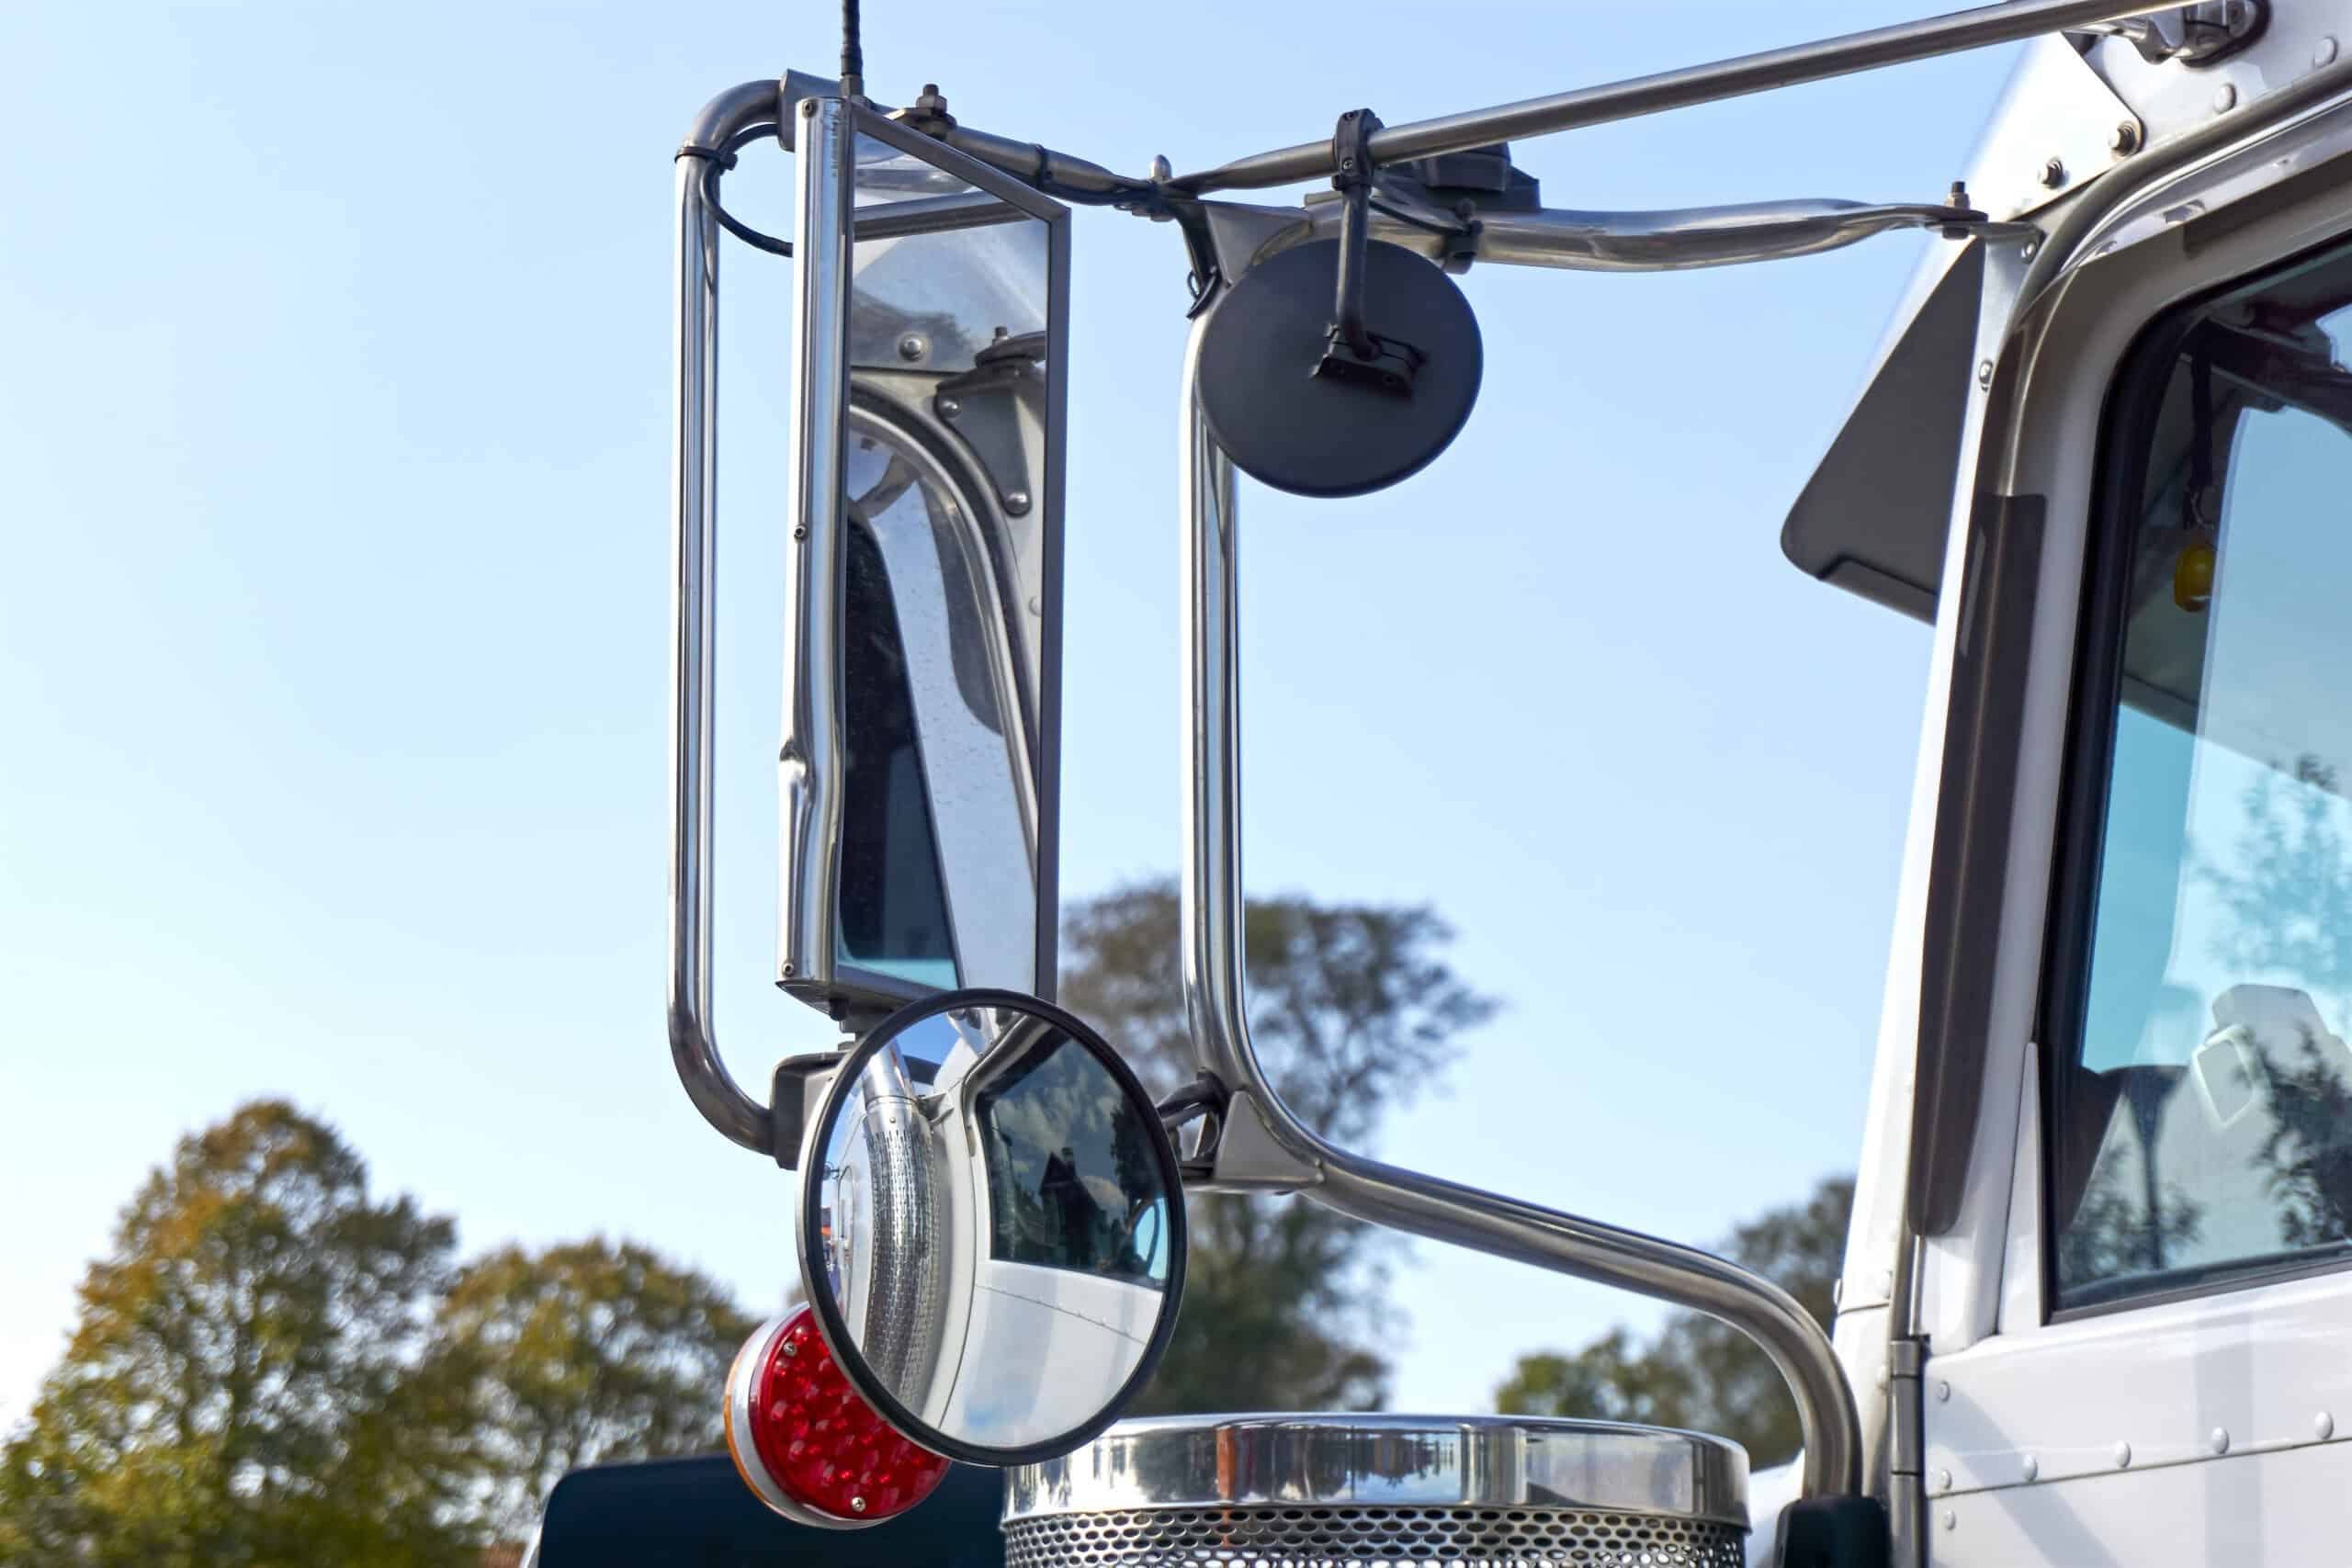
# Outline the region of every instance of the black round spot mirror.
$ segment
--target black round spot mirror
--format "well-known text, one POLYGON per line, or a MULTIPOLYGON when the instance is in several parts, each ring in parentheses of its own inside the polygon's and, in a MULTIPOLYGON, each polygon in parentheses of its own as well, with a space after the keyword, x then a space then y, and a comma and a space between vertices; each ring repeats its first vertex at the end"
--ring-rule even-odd
POLYGON ((1363 322, 1372 341, 1351 353, 1334 323, 1335 282, 1342 261, 1343 241, 1321 238, 1283 250, 1250 268, 1216 305, 1204 327, 1197 359, 1197 395, 1216 442, 1243 472, 1278 490, 1322 498, 1357 495, 1396 484, 1432 461, 1460 432, 1475 403, 1483 374, 1483 345, 1475 314, 1458 286, 1439 266, 1399 246, 1375 241, 1365 243, 1361 288, 1363 322))
POLYGON ((1109 1426, 1153 1371, 1172 1330, 1185 1265, 1184 1210, 1174 1150, 1148 1093, 1112 1047, 1073 1015, 1036 999, 1004 991, 956 991, 894 1012, 848 1053, 803 1139, 797 1238, 818 1329, 852 1385, 894 1427, 923 1448, 990 1466, 1030 1462, 1070 1451, 1109 1426))

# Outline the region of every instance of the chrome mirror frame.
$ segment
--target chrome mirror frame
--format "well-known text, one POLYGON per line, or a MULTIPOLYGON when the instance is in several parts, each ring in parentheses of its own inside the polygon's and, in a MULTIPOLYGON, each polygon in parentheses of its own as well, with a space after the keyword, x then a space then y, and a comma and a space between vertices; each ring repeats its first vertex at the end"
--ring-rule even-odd
MULTIPOLYGON (((1042 537, 1035 711, 1022 715, 1030 786, 1024 797, 1033 867, 1034 956, 1028 976, 959 976, 960 981, 1021 982, 1023 992, 1051 995, 1057 963, 1061 544, 1066 435, 1069 209, 1026 186, 864 105, 836 97, 807 97, 796 105, 798 175, 794 338, 800 346, 789 434, 795 459, 789 485, 795 550, 785 606, 784 721, 779 760, 782 834, 776 985, 835 1017, 873 1014, 933 993, 933 987, 842 961, 837 944, 842 884, 844 767, 841 617, 847 513, 845 436, 858 399, 852 389, 853 244, 858 240, 956 227, 970 220, 969 198, 899 203, 861 214, 855 204, 855 143, 865 137, 921 160, 1045 228, 1047 245, 1045 452, 1032 505, 1042 537)), ((956 880, 943 864, 942 882, 954 927, 956 880)))
MULTIPOLYGON (((839 896, 842 747, 838 636, 842 560, 844 424, 850 407, 847 354, 855 137, 862 133, 911 153, 1048 227, 1051 364, 1067 364, 1069 209, 993 166, 840 96, 836 84, 799 73, 745 83, 712 99, 697 116, 674 163, 673 517, 672 770, 667 1019, 672 1063, 697 1111, 737 1145, 777 1156, 771 1110, 737 1084, 719 1054, 713 1023, 714 761, 718 342, 721 217, 707 174, 769 132, 797 157, 793 329, 797 340, 831 350, 805 355, 792 403, 791 510, 798 535, 787 581, 784 739, 779 750, 783 840, 777 984, 838 1017, 878 1014, 926 989, 888 976, 837 973, 834 934, 839 896)), ((1037 909, 1052 911, 1057 896, 1059 614, 1042 613, 1033 771, 1037 909)), ((1046 441, 1053 455, 1035 498, 1050 541, 1039 592, 1047 611, 1058 612, 1067 376, 1054 375, 1048 385, 1046 441)), ((1055 977, 1057 922, 1040 916, 1035 989, 1049 992, 1055 977)), ((919 215, 899 214, 855 231, 899 231, 919 215)), ((965 132, 955 139, 1003 157, 996 139, 965 132)), ((1080 177, 1091 165, 1056 165, 1080 177)))
MULTIPOLYGON (((802 1280, 821 1336, 852 1387, 898 1431, 923 1448, 968 1463, 1005 1468, 1053 1459, 1082 1447, 1112 1426, 1156 1371, 1172 1337, 1184 1290, 1188 1235, 1182 1169, 1171 1139, 1152 1109, 1152 1097, 1117 1050, 1085 1022, 1053 1003, 1013 991, 978 988, 934 995, 894 1011, 842 1055, 801 1134, 793 1232, 802 1280), (870 1351, 854 1341, 831 1292, 818 1285, 826 1266, 822 1204, 815 1198, 822 1186, 826 1137, 876 1058, 909 1029, 944 1012, 967 1008, 1010 1010, 1085 1048, 1143 1113, 1166 1203, 1160 1244, 1168 1255, 1162 1309, 1133 1370, 1095 1416, 1049 1439, 1016 1447, 987 1447, 952 1438, 913 1413, 874 1369, 870 1351)), ((916 1228, 948 1204, 892 1205, 899 1223, 916 1228)), ((991 1041, 972 1069, 977 1075, 1010 1036, 991 1041)), ((1007 1368, 1010 1377, 1044 1375, 1048 1369, 1007 1368)))

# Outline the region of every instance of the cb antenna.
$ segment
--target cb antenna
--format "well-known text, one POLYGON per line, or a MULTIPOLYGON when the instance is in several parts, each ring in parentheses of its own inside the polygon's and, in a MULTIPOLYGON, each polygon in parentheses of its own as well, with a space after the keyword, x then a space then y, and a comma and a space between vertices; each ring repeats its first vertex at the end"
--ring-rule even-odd
POLYGON ((842 37, 841 61, 841 90, 844 98, 860 99, 864 98, 863 64, 859 0, 842 0, 842 37))

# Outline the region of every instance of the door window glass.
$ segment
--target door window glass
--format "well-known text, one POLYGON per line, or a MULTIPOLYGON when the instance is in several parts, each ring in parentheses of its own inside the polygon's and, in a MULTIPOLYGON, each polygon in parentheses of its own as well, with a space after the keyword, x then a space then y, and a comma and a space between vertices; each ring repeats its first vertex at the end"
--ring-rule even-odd
POLYGON ((2069 1017, 2052 1020, 2061 1061, 2052 1089, 2052 1214, 2058 1305, 2077 1306, 2333 1260, 2352 1240, 2352 375, 2338 364, 2352 318, 2352 267, 2340 259, 2307 265, 2175 321, 2119 389, 2117 434, 2132 445, 2119 471, 2118 560, 2104 576, 2121 602, 2109 645, 2094 652, 2105 778, 2084 973, 2069 1017))

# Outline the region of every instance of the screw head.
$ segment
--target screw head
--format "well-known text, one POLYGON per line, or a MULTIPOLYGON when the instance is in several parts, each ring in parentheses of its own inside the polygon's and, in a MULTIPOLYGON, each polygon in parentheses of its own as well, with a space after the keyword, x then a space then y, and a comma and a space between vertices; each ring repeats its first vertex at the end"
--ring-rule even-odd
POLYGON ((928 341, 921 333, 908 333, 899 339, 897 345, 897 350, 901 358, 910 361, 919 361, 927 355, 929 348, 928 341))
POLYGON ((2209 1445, 2212 1452, 2219 1455, 2227 1453, 2231 1442, 2230 1436, 2225 1428, 2216 1427, 2210 1435, 2209 1445))
POLYGON ((2332 36, 2325 36, 2317 40, 2312 60, 2314 67, 2324 67, 2335 60, 2338 51, 2337 40, 2332 36))
POLYGON ((1989 389, 1995 376, 1995 366, 1993 360, 1987 359, 1981 362, 1977 373, 1977 380, 1980 388, 1989 389))
POLYGON ((2135 151, 2139 145, 2141 131, 2136 121, 2126 120, 2119 122, 2109 133, 2108 145, 2110 151, 2119 155, 2126 155, 2135 151))
POLYGON ((2334 1435, 2335 1426, 2331 1413, 2322 1411, 2315 1416, 2313 1422, 2313 1429, 2316 1437, 2322 1440, 2328 1440, 2334 1435))
POLYGON ((2212 98, 2212 108, 2215 113, 2225 113, 2235 107, 2237 97, 2235 86, 2225 83, 2217 88, 2212 98))
POLYGON ((1951 1384, 1945 1380, 1939 1380, 1936 1386, 1936 1396, 1939 1402, 1948 1402, 1951 1397, 1951 1384))
POLYGON ((2021 1472, 2025 1481, 2031 1482, 2038 1478, 2039 1471, 2038 1460, 2033 1455, 2025 1455, 2021 1464, 2021 1472))
POLYGON ((797 1357, 799 1348, 797 1343, 787 1339, 779 1348, 780 1353, 786 1357, 797 1357))
POLYGON ((804 540, 807 536, 807 529, 805 525, 796 525, 793 530, 793 537, 797 540, 804 540))
POLYGON ((937 411, 943 419, 952 420, 959 416, 961 412, 960 403, 953 398, 943 398, 938 400, 937 411))
POLYGON ((2041 182, 2045 187, 2055 188, 2063 185, 2065 179, 2065 168, 2062 160, 2052 156, 2045 162, 2040 175, 2041 182))
POLYGON ((1017 514, 1026 512, 1030 507, 1032 499, 1029 492, 1023 490, 1015 490, 1005 492, 1003 499, 1007 510, 1017 514))
POLYGON ((2132 1460, 2132 1450, 2129 1442, 2119 1442, 2114 1446, 2113 1454, 2114 1462, 2118 1468, 2128 1468, 2132 1460))
POLYGON ((1950 1509, 1946 1509, 1941 1513, 1940 1519, 1942 1528, 1948 1531, 1955 1530, 1957 1524, 1956 1511, 1950 1509))
POLYGON ((850 1500, 849 1506, 854 1513, 861 1514, 867 1510, 867 1501, 862 1496, 853 1496, 850 1500))
POLYGON ((1953 1484, 1953 1478, 1950 1470, 1940 1469, 1935 1474, 1935 1489, 1939 1492, 1950 1492, 1953 1484))

